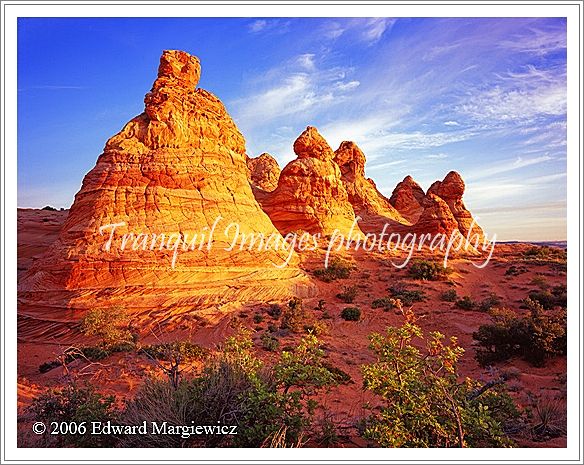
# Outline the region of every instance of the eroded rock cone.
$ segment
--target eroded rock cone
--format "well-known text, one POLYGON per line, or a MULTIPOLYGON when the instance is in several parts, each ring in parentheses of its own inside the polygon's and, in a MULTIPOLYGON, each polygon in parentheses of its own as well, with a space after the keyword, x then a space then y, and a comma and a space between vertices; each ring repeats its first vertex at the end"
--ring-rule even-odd
POLYGON ((463 235, 473 241, 473 236, 483 237, 484 233, 480 226, 474 222, 471 212, 467 210, 462 199, 465 189, 465 184, 460 174, 455 171, 450 171, 442 181, 437 181, 432 184, 428 190, 428 194, 435 194, 446 202, 458 224, 458 228, 463 235))
POLYGON ((198 58, 181 51, 165 51, 162 55, 157 77, 151 91, 145 96, 145 110, 108 141, 94 168, 86 175, 58 239, 41 259, 35 263, 19 284, 20 337, 60 337, 76 326, 87 309, 122 307, 138 318, 138 328, 162 321, 179 323, 191 313, 227 302, 262 301, 310 292, 309 280, 294 264, 280 269, 273 266, 286 260, 287 251, 250 251, 246 245, 240 250, 241 234, 280 235, 254 198, 248 179, 244 139, 219 99, 205 90, 196 88, 200 73, 198 58), (181 250, 172 269, 173 250, 158 248, 163 238, 188 241, 187 250, 181 250), (102 227, 119 223, 109 251, 103 250, 111 231, 102 227), (121 234, 132 234, 125 249, 121 250, 121 234), (159 242, 150 248, 152 234, 156 234, 159 242), (148 238, 147 247, 143 251, 143 240, 141 235, 148 238), (226 250, 235 240, 238 244, 231 250, 226 250))
MULTIPOLYGON (((293 144, 297 159, 288 164, 281 172, 277 188, 270 194, 260 199, 262 206, 276 227, 284 234, 301 230, 314 234, 329 235, 336 229, 347 238, 350 234, 355 220, 355 215, 342 181, 340 168, 333 160, 334 154, 327 142, 314 127, 308 127, 293 144)), ((357 225, 353 233, 362 234, 357 225)))
POLYGON ((411 223, 417 222, 423 210, 422 204, 426 195, 423 190, 419 185, 412 177, 408 175, 395 187, 389 200, 390 204, 406 219, 411 223))
POLYGON ((250 171, 250 180, 252 185, 265 191, 270 192, 276 189, 281 171, 277 162, 269 153, 264 153, 254 158, 247 158, 247 165, 250 171))
POLYGON ((407 222, 397 210, 393 207, 388 199, 380 193, 372 179, 365 177, 365 155, 353 141, 343 141, 335 152, 334 160, 340 167, 342 181, 348 194, 348 198, 354 209, 355 214, 363 219, 359 223, 364 232, 380 232, 383 227, 386 222, 391 226, 397 224, 407 224, 407 222))
POLYGON ((413 231, 420 234, 432 234, 430 235, 443 234, 449 235, 454 231, 458 230, 458 224, 447 203, 439 197, 431 193, 429 193, 422 202, 423 211, 415 225, 411 226, 413 231))

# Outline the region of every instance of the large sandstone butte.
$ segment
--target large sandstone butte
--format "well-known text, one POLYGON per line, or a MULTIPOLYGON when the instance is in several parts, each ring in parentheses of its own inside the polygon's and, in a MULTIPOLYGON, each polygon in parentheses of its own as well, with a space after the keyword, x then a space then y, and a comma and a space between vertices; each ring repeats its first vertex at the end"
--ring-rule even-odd
POLYGON ((326 141, 315 128, 309 126, 296 140, 293 147, 297 158, 289 163, 281 172, 277 187, 271 194, 258 196, 262 206, 276 227, 284 234, 301 230, 314 234, 330 235, 337 230, 346 237, 362 234, 358 226, 354 227, 355 215, 346 190, 341 178, 341 171, 334 159, 334 153, 326 141))
POLYGON ((364 232, 379 232, 383 229, 383 225, 387 223, 391 226, 402 224, 407 224, 407 222, 386 197, 379 192, 373 180, 365 177, 365 165, 366 159, 364 154, 358 146, 353 141, 343 141, 335 152, 334 160, 340 167, 342 181, 348 194, 348 198, 354 209, 355 214, 361 218, 359 225, 364 232))
POLYGON ((250 171, 250 181, 253 186, 268 192, 271 192, 276 189, 281 171, 277 161, 269 153, 261 153, 258 157, 252 158, 247 158, 247 165, 250 171))
POLYGON ((19 283, 19 338, 62 337, 76 326, 88 308, 126 308, 142 325, 169 320, 180 321, 199 309, 239 301, 262 301, 312 292, 310 281, 295 265, 298 259, 294 255, 291 266, 276 268, 288 255, 286 251, 226 250, 235 235, 235 225, 224 235, 225 228, 232 222, 238 225, 241 233, 258 233, 282 239, 279 233, 256 201, 249 184, 244 139, 219 99, 209 92, 196 87, 200 76, 200 64, 197 58, 181 51, 163 51, 154 87, 145 96, 145 111, 127 123, 123 129, 108 141, 95 166, 85 177, 59 237, 43 257, 34 264, 19 283), (159 250, 159 241, 151 251, 151 234, 173 235, 173 244, 180 234, 188 242, 196 235, 206 237, 202 247, 180 252, 172 269, 173 250, 159 250), (140 240, 136 251, 129 244, 122 252, 119 237, 123 233, 143 233, 148 240, 145 251, 140 240), (111 229, 100 234, 100 227, 123 222, 117 231, 110 251, 103 251, 111 229), (206 247, 210 229, 218 219, 210 250, 206 247))

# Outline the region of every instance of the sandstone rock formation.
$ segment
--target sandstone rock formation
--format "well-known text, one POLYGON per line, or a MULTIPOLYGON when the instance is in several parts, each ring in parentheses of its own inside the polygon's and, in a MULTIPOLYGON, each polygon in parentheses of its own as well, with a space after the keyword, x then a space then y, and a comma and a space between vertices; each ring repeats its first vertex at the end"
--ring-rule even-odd
POLYGON ((405 218, 411 223, 415 223, 419 218, 423 210, 422 204, 426 195, 423 190, 419 185, 412 177, 408 175, 395 187, 389 200, 390 204, 405 218))
POLYGON ((458 228, 462 234, 470 239, 475 235, 482 238, 484 234, 480 226, 473 221, 472 214, 466 208, 462 199, 465 189, 465 184, 460 174, 455 171, 450 171, 442 181, 437 181, 432 184, 428 190, 428 194, 433 194, 444 200, 450 209, 458 224, 458 228))
POLYGON ((254 186, 268 192, 272 192, 277 186, 281 170, 276 160, 269 153, 264 153, 254 158, 247 158, 247 165, 250 171, 250 180, 253 186, 254 186))
POLYGON ((365 177, 365 155, 353 141, 343 141, 335 152, 334 160, 340 167, 342 181, 348 194, 348 198, 354 209, 355 214, 361 218, 359 225, 363 231, 377 233, 382 230, 385 223, 392 225, 408 223, 393 206, 388 199, 379 192, 373 180, 365 177))
POLYGON ((236 237, 236 226, 226 229, 231 222, 238 226, 239 233, 281 236, 254 198, 248 179, 244 139, 219 99, 209 92, 196 87, 200 74, 199 60, 184 51, 165 51, 162 55, 157 77, 150 92, 145 95, 145 111, 128 122, 120 132, 108 140, 95 166, 85 177, 59 237, 43 257, 34 264, 19 283, 19 317, 22 328, 18 337, 38 338, 63 335, 76 326, 87 308, 125 308, 144 324, 171 320, 179 322, 198 309, 235 301, 263 301, 311 292, 309 280, 294 264, 280 269, 273 266, 285 261, 288 251, 250 251, 248 245, 225 251, 236 237), (103 250, 112 231, 111 224, 118 224, 109 250, 103 250), (173 245, 182 243, 173 269, 173 245), (122 234, 133 234, 122 249, 122 234))
POLYGON ((431 193, 429 193, 424 199, 422 203, 423 210, 416 224, 412 226, 412 229, 419 234, 429 234, 433 235, 440 234, 450 234, 458 229, 458 224, 449 207, 443 199, 431 193))
MULTIPOLYGON (((352 230, 355 216, 352 206, 349 202, 347 192, 341 179, 341 171, 338 165, 333 161, 334 153, 328 144, 315 128, 310 126, 294 141, 294 148, 297 158, 288 164, 281 172, 277 188, 270 194, 260 199, 262 207, 268 214, 275 226, 284 234, 300 230, 314 234, 319 233, 325 235, 332 234, 336 228, 347 237, 352 230)), ((358 225, 354 231, 361 235, 358 225)))

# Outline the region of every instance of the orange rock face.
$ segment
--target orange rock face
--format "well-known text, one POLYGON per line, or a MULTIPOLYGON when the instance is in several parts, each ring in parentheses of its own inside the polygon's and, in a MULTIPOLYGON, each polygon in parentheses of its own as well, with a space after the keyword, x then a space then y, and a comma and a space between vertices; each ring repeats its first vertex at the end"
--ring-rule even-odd
POLYGON ((386 222, 390 225, 408 223, 392 205, 389 200, 378 191, 372 179, 365 177, 365 155, 355 143, 350 141, 343 141, 335 152, 334 161, 340 166, 342 182, 348 194, 348 198, 354 209, 355 214, 361 218, 359 225, 364 232, 380 232, 386 222))
MULTIPOLYGON (((292 161, 282 170, 277 187, 272 193, 260 199, 262 206, 274 224, 283 234, 300 230, 314 234, 319 233, 325 235, 333 233, 335 229, 347 237, 351 232, 355 218, 353 207, 349 202, 347 192, 341 179, 341 171, 338 165, 333 161, 334 153, 328 144, 315 128, 309 126, 293 144, 297 159, 292 161)), ((355 233, 361 233, 357 225, 355 233)))
POLYGON ((250 180, 253 186, 268 192, 274 191, 277 186, 281 170, 276 160, 269 153, 263 153, 255 158, 247 158, 247 165, 250 171, 250 180))
POLYGON ((273 266, 284 262, 289 253, 272 247, 259 251, 248 245, 240 234, 254 234, 281 240, 281 236, 254 198, 248 179, 244 139, 219 99, 205 90, 196 88, 200 74, 199 60, 183 51, 165 51, 161 57, 157 80, 145 98, 145 110, 108 141, 95 166, 85 177, 59 237, 43 257, 34 264, 19 283, 19 314, 24 323, 20 338, 63 334, 76 325, 88 308, 121 306, 144 320, 144 324, 181 318, 198 309, 233 301, 263 301, 311 292, 309 280, 295 265, 298 257, 292 256, 292 265, 280 269, 273 266))
POLYGON ((422 203, 423 210, 416 224, 412 226, 412 230, 420 234, 424 234, 428 233, 432 235, 441 234, 450 234, 458 229, 458 224, 446 202, 436 195, 429 193, 425 198, 422 203))
POLYGON ((428 190, 428 194, 434 194, 442 199, 446 202, 458 224, 458 228, 462 234, 466 237, 472 238, 472 236, 477 235, 482 238, 484 233, 478 224, 474 223, 472 215, 466 208, 462 199, 465 189, 465 185, 463 180, 459 173, 452 171, 447 174, 443 180, 434 182, 428 190))
POLYGON ((392 206, 405 218, 411 223, 415 223, 419 218, 423 210, 422 204, 426 195, 423 190, 419 185, 412 177, 408 175, 399 183, 397 185, 393 191, 389 201, 392 206))

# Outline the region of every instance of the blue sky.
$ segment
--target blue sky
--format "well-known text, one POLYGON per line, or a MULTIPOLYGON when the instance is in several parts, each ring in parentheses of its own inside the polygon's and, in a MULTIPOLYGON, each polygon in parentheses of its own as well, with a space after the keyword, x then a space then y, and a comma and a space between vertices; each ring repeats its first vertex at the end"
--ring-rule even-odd
POLYGON ((366 173, 388 197, 396 184, 409 173, 425 188, 454 168, 460 172, 468 185, 464 200, 486 230, 504 240, 565 240, 566 230, 566 21, 561 18, 205 18, 78 18, 20 18, 18 28, 18 206, 23 207, 69 207, 85 173, 92 168, 107 139, 119 131, 128 120, 143 111, 143 98, 155 78, 160 54, 163 49, 182 49, 199 57, 203 66, 200 86, 213 92, 223 101, 246 138, 248 155, 255 156, 265 151, 275 156, 282 166, 293 158, 292 143, 307 125, 315 125, 335 150, 342 140, 355 140, 367 157, 366 173))

